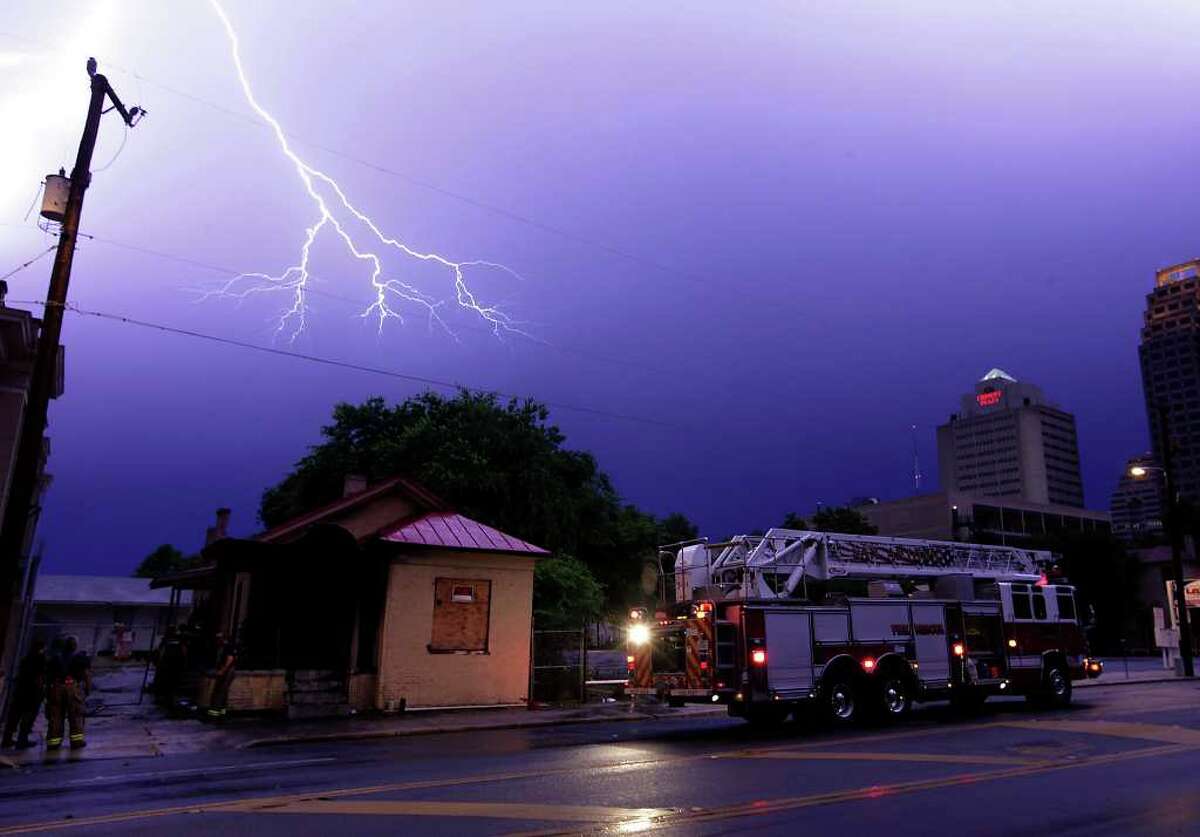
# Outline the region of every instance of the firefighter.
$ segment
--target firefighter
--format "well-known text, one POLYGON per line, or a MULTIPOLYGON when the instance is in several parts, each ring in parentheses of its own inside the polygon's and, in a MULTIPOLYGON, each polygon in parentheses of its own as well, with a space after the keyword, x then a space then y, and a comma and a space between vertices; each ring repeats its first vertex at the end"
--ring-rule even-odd
POLYGON ((14 733, 19 733, 15 744, 17 748, 23 749, 34 746, 29 737, 45 693, 45 678, 47 661, 45 642, 39 639, 33 642, 30 652, 20 661, 13 689, 13 693, 3 731, 2 747, 12 747, 14 733))
POLYGON ((178 628, 173 625, 168 627, 159 649, 155 665, 155 674, 153 689, 158 700, 170 706, 174 704, 178 684, 186 669, 186 653, 184 643, 178 628))
POLYGON ((83 651, 79 649, 77 639, 73 636, 68 636, 65 644, 66 678, 64 682, 65 710, 71 749, 78 749, 86 746, 84 730, 85 700, 92 688, 91 658, 83 651))
POLYGON ((229 691, 235 674, 238 653, 236 647, 232 641, 226 641, 225 635, 219 632, 216 636, 217 652, 215 656, 214 677, 213 687, 207 710, 207 715, 210 720, 222 720, 226 715, 229 691))
POLYGON ((63 739, 63 728, 65 716, 65 694, 64 683, 66 676, 65 637, 59 636, 52 641, 46 662, 45 679, 45 711, 47 726, 46 746, 48 750, 56 750, 61 747, 63 739))

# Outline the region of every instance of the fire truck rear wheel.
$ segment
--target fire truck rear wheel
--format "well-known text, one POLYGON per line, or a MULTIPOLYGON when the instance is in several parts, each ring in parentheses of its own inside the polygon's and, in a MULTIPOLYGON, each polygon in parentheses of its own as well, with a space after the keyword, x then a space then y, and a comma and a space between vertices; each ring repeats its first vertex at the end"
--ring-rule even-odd
POLYGON ((879 705, 880 713, 885 720, 897 719, 903 717, 910 711, 912 704, 912 697, 911 690, 908 680, 902 676, 894 674, 884 678, 879 689, 879 705))
POLYGON ((836 678, 827 686, 825 694, 825 702, 827 715, 834 724, 841 726, 847 726, 855 723, 860 719, 861 710, 859 698, 861 691, 851 679, 845 676, 836 678))

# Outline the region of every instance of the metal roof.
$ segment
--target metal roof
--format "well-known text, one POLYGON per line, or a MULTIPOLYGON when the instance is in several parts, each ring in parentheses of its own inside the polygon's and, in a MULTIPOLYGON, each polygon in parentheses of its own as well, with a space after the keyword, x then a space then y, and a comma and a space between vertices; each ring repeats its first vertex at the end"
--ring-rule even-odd
POLYGON ((982 377, 980 381, 999 380, 1003 380, 1016 383, 1016 379, 1000 368, 993 368, 982 377))
MULTIPOLYGON (((169 605, 171 593, 170 589, 151 589, 151 579, 143 578, 40 574, 35 581, 34 604, 95 604, 165 606, 169 605)), ((184 592, 181 604, 190 604, 190 594, 184 592)))
POLYGON ((433 511, 404 523, 393 530, 380 533, 381 539, 391 542, 465 550, 518 553, 541 555, 549 554, 546 550, 456 513, 443 511, 433 511))

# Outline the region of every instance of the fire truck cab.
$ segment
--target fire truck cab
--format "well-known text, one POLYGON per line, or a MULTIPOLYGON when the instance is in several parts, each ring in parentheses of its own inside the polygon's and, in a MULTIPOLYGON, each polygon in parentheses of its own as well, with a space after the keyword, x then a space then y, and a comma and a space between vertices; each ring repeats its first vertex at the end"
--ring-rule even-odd
POLYGON ((627 658, 631 694, 654 695, 672 705, 699 702, 727 704, 730 714, 754 721, 779 721, 803 707, 817 705, 834 723, 850 723, 866 717, 898 718, 908 712, 915 701, 950 700, 964 705, 979 704, 990 695, 1017 694, 1061 706, 1071 702, 1071 681, 1086 677, 1087 659, 1071 586, 1046 583, 1042 571, 1050 556, 1025 550, 954 543, 774 530, 761 537, 745 537, 722 544, 694 544, 677 549, 671 563, 677 601, 665 601, 654 611, 632 611, 627 658))

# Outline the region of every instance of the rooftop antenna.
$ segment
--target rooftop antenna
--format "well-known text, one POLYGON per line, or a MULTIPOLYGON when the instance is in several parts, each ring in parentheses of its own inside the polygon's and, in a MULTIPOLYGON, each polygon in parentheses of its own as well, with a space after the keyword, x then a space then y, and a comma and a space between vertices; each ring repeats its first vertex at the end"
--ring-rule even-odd
POLYGON ((914 492, 919 494, 921 486, 922 475, 920 467, 919 456, 916 433, 917 427, 914 423, 911 427, 911 435, 913 459, 913 476, 914 492))

